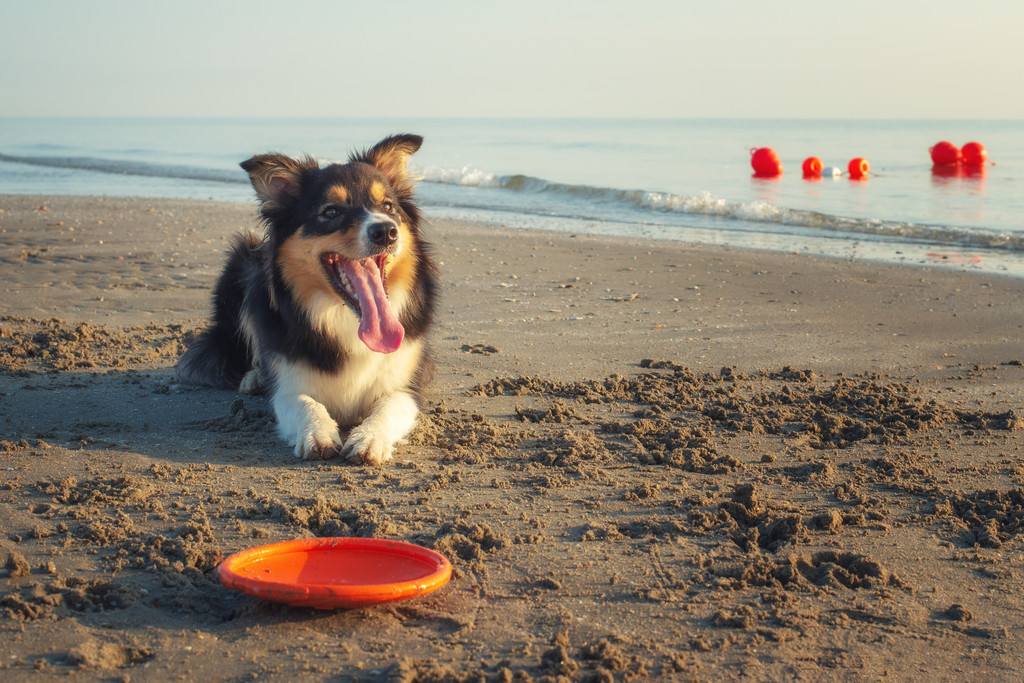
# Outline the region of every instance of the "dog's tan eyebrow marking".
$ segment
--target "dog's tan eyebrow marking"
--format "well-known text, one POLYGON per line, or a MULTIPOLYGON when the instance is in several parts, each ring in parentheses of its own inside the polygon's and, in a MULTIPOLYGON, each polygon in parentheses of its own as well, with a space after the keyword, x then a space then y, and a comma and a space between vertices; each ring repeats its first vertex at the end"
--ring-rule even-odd
POLYGON ((343 186, 332 186, 326 193, 326 197, 329 202, 341 203, 343 204, 348 202, 348 192, 343 186))
POLYGON ((386 199, 387 191, 384 185, 378 181, 372 183, 370 190, 370 193, 373 200, 378 203, 382 202, 386 199))

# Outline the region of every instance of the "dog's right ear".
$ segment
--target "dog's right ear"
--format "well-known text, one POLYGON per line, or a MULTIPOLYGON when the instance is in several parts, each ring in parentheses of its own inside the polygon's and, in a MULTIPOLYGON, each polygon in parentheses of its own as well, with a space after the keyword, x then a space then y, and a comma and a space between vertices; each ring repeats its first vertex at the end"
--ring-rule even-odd
POLYGON ((261 212, 265 213, 288 204, 298 196, 303 173, 318 167, 312 158, 295 159, 279 154, 261 154, 253 157, 239 164, 248 174, 261 205, 261 212))

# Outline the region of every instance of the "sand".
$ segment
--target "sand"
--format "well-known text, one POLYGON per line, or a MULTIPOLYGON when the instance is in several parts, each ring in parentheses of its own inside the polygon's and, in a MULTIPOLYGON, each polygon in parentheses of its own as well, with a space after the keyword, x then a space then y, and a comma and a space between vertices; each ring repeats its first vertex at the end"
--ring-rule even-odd
POLYGON ((439 369, 421 425, 382 470, 335 461, 299 462, 276 436, 265 399, 180 385, 172 365, 206 319, 209 294, 231 233, 254 224, 252 206, 169 200, 0 196, 0 459, 0 678, 41 680, 73 674, 84 680, 801 680, 1020 680, 1024 663, 1024 282, 989 275, 680 244, 544 233, 434 219, 428 227, 444 279, 438 326, 432 336, 439 369), (240 549, 284 539, 335 535, 374 536, 415 542, 445 552, 456 568, 451 584, 425 597, 350 611, 323 612, 264 603, 221 587, 212 571, 222 558, 240 549))

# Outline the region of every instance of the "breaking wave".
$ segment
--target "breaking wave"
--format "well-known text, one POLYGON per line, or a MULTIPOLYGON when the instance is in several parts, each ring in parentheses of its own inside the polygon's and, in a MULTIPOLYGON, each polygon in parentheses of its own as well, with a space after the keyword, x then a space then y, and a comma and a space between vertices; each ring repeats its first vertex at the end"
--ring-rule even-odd
MULTIPOLYGON (((704 193, 686 195, 644 190, 628 190, 553 182, 527 175, 500 175, 469 167, 456 169, 431 166, 412 169, 422 182, 441 188, 477 190, 455 196, 449 190, 440 201, 459 206, 599 221, 608 220, 610 216, 619 222, 646 223, 684 223, 686 216, 701 216, 720 219, 719 228, 727 230, 730 220, 766 225, 783 226, 853 239, 871 237, 904 241, 918 241, 1011 251, 1024 251, 1024 233, 841 216, 792 208, 761 201, 732 201, 704 193)), ((53 156, 16 156, 0 154, 0 162, 123 175, 211 182, 232 185, 248 185, 248 179, 241 170, 89 157, 53 156)), ((438 200, 425 186, 422 197, 429 202, 438 200)))
POLYGON ((644 222, 644 213, 692 215, 801 228, 829 233, 840 233, 845 237, 869 236, 902 240, 924 241, 1012 251, 1024 251, 1024 234, 963 227, 922 224, 878 219, 843 217, 820 212, 796 209, 760 201, 737 202, 713 196, 705 191, 691 196, 645 190, 630 190, 558 183, 526 175, 498 175, 471 168, 455 169, 429 167, 417 170, 422 182, 486 189, 498 189, 528 195, 561 198, 564 202, 549 202, 550 206, 560 206, 566 210, 566 217, 598 219, 584 213, 588 207, 611 206, 632 211, 637 222, 644 222))

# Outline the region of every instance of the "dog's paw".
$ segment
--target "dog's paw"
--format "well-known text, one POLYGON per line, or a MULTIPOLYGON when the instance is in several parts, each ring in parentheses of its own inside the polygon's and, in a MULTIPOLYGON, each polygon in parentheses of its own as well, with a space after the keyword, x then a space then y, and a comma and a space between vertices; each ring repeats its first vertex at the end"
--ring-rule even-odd
POLYGON ((264 388, 260 381, 260 374, 258 369, 255 368, 248 371, 241 380, 238 391, 241 393, 249 395, 258 395, 264 393, 264 388))
POLYGON ((343 442, 336 423, 328 418, 311 420, 295 445, 295 457, 308 460, 325 459, 334 457, 343 451, 343 442))
POLYGON ((342 452, 351 462, 379 466, 392 459, 393 443, 392 439, 384 434, 361 426, 352 430, 342 452))

